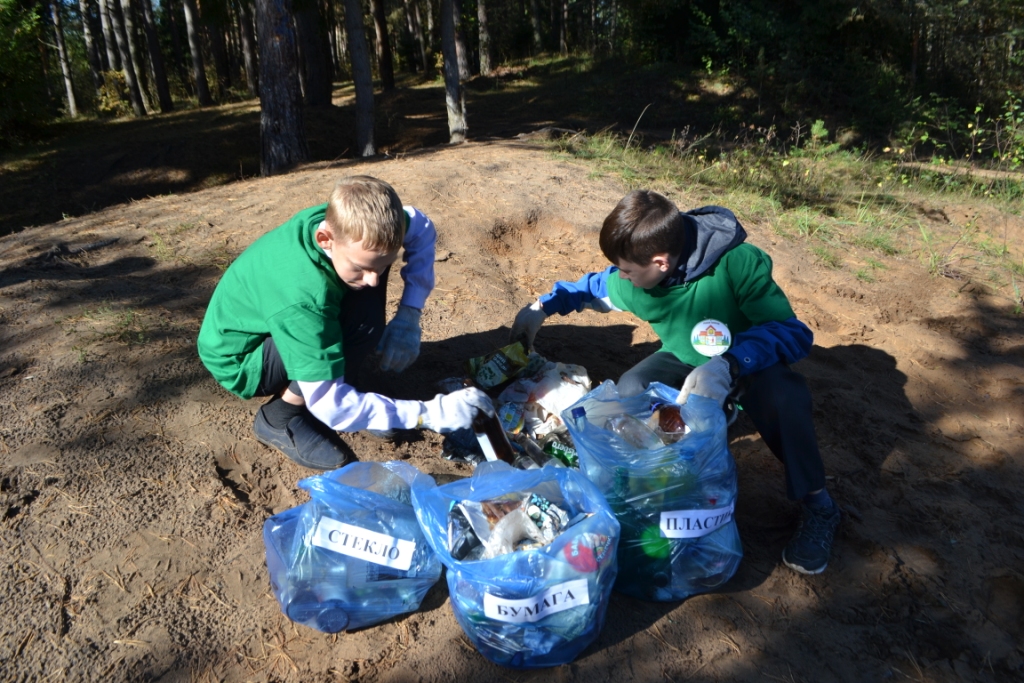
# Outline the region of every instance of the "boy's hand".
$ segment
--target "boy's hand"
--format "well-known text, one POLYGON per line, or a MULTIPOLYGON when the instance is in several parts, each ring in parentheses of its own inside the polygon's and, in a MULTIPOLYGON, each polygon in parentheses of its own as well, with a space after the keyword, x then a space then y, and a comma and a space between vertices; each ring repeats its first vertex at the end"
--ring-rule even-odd
POLYGON ((521 309, 517 314, 512 326, 510 334, 510 342, 522 341, 527 351, 532 351, 536 334, 547 317, 539 301, 521 309))
POLYGON ((729 362, 721 356, 715 356, 702 365, 694 369, 686 378, 676 401, 680 405, 685 403, 691 394, 702 396, 718 401, 722 406, 731 392, 733 383, 730 371, 729 362))
POLYGON ((433 431, 442 433, 470 427, 473 419, 478 411, 482 411, 492 416, 495 411, 490 397, 480 390, 474 387, 470 387, 447 394, 438 394, 431 400, 423 403, 424 408, 420 416, 420 426, 433 431))
POLYGON ((400 305, 394 317, 386 327, 376 350, 382 353, 380 364, 381 369, 387 371, 401 372, 414 362, 419 354, 421 334, 420 321, 421 311, 409 306, 400 305))

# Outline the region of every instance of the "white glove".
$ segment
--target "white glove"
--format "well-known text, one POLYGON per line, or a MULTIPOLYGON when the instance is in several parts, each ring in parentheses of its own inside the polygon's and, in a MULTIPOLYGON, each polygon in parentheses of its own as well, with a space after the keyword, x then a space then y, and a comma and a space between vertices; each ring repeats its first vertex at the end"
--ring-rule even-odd
POLYGON ((534 340, 536 335, 547 316, 538 300, 530 305, 523 308, 517 313, 510 332, 510 342, 522 341, 527 352, 533 350, 534 340))
POLYGON ((381 370, 388 371, 401 372, 414 362, 419 354, 421 334, 420 321, 421 311, 406 305, 400 305, 394 317, 386 327, 377 348, 382 354, 380 365, 381 370))
POLYGON ((675 403, 683 405, 691 394, 702 396, 718 401, 722 406, 732 390, 732 380, 729 362, 721 356, 715 356, 702 365, 695 368, 686 378, 675 403))
POLYGON ((447 394, 438 394, 433 399, 423 402, 423 410, 420 416, 420 426, 439 433, 445 433, 459 429, 470 427, 473 419, 478 411, 482 411, 489 415, 493 415, 495 411, 489 396, 482 391, 474 387, 470 387, 447 394))

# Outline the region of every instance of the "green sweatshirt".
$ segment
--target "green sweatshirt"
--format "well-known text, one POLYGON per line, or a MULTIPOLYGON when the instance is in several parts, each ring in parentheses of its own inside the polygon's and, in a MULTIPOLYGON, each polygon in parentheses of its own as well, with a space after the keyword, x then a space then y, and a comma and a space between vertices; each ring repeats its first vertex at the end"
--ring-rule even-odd
POLYGON ((751 244, 742 243, 726 252, 713 266, 695 280, 667 288, 659 286, 646 290, 634 286, 627 280, 613 275, 607 282, 609 299, 617 308, 628 311, 649 323, 664 345, 661 350, 671 352, 681 361, 692 366, 702 365, 710 358, 698 352, 694 345, 696 338, 707 327, 697 325, 708 320, 722 322, 728 327, 727 339, 719 338, 722 345, 727 346, 733 337, 756 325, 791 318, 794 314, 786 296, 772 278, 772 262, 767 254, 751 244))
POLYGON ((252 398, 259 384, 263 368, 262 343, 269 336, 273 336, 290 379, 305 381, 327 381, 343 376, 345 367, 340 319, 340 305, 346 288, 337 275, 331 262, 315 243, 314 233, 325 217, 326 204, 303 210, 281 226, 262 236, 242 253, 229 267, 214 291, 197 340, 199 354, 203 363, 222 386, 242 398, 252 398))

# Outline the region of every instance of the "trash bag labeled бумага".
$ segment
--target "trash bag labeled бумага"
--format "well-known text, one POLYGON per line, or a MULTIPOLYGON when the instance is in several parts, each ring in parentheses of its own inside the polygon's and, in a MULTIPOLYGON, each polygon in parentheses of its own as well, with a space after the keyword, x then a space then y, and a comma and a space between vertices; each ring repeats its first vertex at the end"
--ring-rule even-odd
POLYGON ((328 633, 365 627, 417 609, 426 593, 440 578, 441 564, 424 537, 411 504, 411 485, 417 482, 433 487, 433 479, 406 463, 396 461, 384 463, 356 462, 342 468, 301 480, 298 485, 309 492, 311 501, 268 518, 263 533, 272 588, 284 614, 291 620, 328 633))
POLYGON ((615 555, 620 525, 597 489, 578 470, 549 466, 532 470, 518 470, 500 461, 479 464, 472 477, 436 487, 418 481, 413 489, 413 504, 428 540, 446 568, 452 611, 463 630, 480 653, 497 664, 515 668, 554 667, 571 661, 600 634, 616 573, 615 555))
POLYGON ((562 413, 576 446, 581 470, 605 496, 621 525, 621 539, 618 552, 619 568, 616 590, 638 598, 650 600, 676 600, 718 588, 733 576, 742 557, 742 548, 733 515, 737 489, 735 464, 728 449, 725 414, 717 402, 694 394, 678 411, 688 430, 684 436, 663 433, 651 411, 675 408, 673 401, 679 391, 655 382, 642 395, 621 399, 613 382, 607 381, 562 413))

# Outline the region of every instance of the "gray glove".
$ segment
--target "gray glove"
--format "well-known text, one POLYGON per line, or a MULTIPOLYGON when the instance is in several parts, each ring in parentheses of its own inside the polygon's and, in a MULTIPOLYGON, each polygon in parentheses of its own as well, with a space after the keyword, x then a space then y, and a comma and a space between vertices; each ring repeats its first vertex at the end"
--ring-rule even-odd
POLYGON ((512 326, 510 334, 510 342, 522 341, 526 350, 532 351, 536 335, 547 316, 538 300, 532 304, 521 309, 517 314, 512 326))
POLYGON ((729 362, 720 355, 712 358, 702 365, 695 368, 686 378, 675 403, 683 405, 691 394, 702 396, 718 401, 720 405, 724 405, 726 399, 732 391, 733 385, 729 362))
POLYGON ((385 328, 377 349, 382 355, 380 366, 384 371, 402 372, 415 361, 419 354, 421 335, 420 321, 421 311, 406 305, 400 305, 395 316, 385 328))

